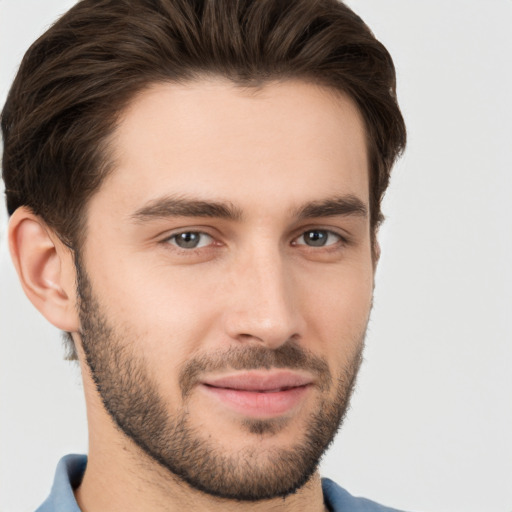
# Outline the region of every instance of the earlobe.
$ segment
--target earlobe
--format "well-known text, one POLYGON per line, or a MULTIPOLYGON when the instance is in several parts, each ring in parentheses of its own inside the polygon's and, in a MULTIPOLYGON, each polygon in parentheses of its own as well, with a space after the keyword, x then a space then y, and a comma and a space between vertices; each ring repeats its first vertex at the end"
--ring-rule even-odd
POLYGON ((76 300, 73 256, 71 250, 64 245, 50 228, 40 218, 24 207, 20 207, 12 215, 9 224, 9 243, 11 256, 19 277, 22 286, 28 298, 47 320, 60 329, 69 332, 74 332, 78 330, 78 316, 76 310, 76 300))

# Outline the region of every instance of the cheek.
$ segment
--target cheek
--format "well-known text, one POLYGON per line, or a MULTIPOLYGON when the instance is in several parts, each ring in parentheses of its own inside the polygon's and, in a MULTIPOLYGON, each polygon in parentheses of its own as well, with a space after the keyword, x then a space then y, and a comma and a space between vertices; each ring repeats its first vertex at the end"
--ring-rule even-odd
POLYGON ((108 306, 107 314, 111 322, 126 334, 127 340, 137 344, 137 350, 144 350, 146 358, 150 358, 153 365, 178 365, 190 358, 207 338, 218 315, 216 301, 212 299, 212 286, 207 279, 201 279, 197 273, 148 264, 137 265, 132 262, 123 262, 112 271, 100 270, 97 275, 95 288, 101 296, 101 302, 108 306))
POLYGON ((318 275, 313 281, 316 285, 308 287, 308 293, 304 290, 302 307, 308 327, 308 338, 321 345, 324 352, 330 357, 337 357, 346 362, 358 348, 364 335, 368 321, 371 308, 373 292, 373 273, 370 266, 349 269, 345 268, 332 269, 329 273, 318 275))

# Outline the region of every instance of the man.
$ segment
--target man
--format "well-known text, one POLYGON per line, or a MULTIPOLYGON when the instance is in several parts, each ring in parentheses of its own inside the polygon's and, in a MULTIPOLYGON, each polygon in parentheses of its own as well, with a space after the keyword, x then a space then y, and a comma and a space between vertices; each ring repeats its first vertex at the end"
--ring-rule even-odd
POLYGON ((352 496, 329 480, 320 481, 317 465, 342 422, 359 367, 372 300, 374 274, 379 255, 376 233, 381 218, 380 205, 394 160, 405 145, 405 127, 396 102, 394 68, 389 54, 354 13, 336 0, 266 1, 86 0, 78 3, 28 50, 1 115, 4 143, 3 170, 10 221, 9 238, 12 256, 26 295, 49 321, 67 333, 71 357, 80 361, 88 411, 89 457, 65 457, 59 465, 52 493, 39 511, 190 510, 391 510, 352 496))

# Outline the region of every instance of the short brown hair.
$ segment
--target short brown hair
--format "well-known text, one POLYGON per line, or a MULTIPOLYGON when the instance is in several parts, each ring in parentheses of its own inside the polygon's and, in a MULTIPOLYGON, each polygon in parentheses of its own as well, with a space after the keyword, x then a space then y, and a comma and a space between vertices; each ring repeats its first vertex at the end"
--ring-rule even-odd
POLYGON ((71 248, 78 249, 85 229, 84 205, 98 188, 109 169, 108 140, 122 111, 136 94, 153 83, 194 80, 205 74, 223 75, 239 85, 259 85, 267 81, 299 78, 335 88, 349 95, 358 105, 366 124, 370 163, 370 204, 371 224, 374 230, 381 220, 380 204, 388 184, 391 167, 405 145, 406 136, 405 125, 396 100, 395 71, 391 56, 360 18, 338 0, 81 0, 30 47, 23 60, 8 96, 1 118, 4 146, 2 166, 9 214, 24 204, 42 218, 71 248))
MULTIPOLYGON (((365 120, 370 164, 370 218, 373 238, 382 216, 380 207, 394 161, 404 148, 406 139, 405 125, 397 103, 394 64, 388 52, 359 17, 338 0, 81 0, 31 46, 25 55, 10 91, 1 116, 4 145, 2 168, 9 215, 21 206, 26 206, 43 219, 78 256, 86 231, 85 206, 113 165, 108 152, 108 140, 124 108, 137 93, 156 82, 182 82, 197 79, 206 74, 220 75, 244 86, 258 86, 272 80, 302 79, 330 87, 349 95, 357 104, 365 120)), ((68 359, 77 359, 72 337, 67 334, 68 359)))

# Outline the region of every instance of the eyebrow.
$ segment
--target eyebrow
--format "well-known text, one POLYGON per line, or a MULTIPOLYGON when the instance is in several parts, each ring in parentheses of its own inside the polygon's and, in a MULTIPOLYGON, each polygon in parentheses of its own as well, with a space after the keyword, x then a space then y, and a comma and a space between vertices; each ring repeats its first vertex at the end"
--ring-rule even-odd
POLYGON ((156 219, 176 216, 187 217, 201 217, 222 218, 230 220, 241 220, 242 216, 241 210, 231 203, 198 200, 175 197, 162 197, 151 201, 131 215, 132 219, 138 222, 142 222, 156 219))
MULTIPOLYGON (((142 222, 171 217, 198 217, 221 218, 236 221, 242 220, 243 216, 242 210, 232 203, 200 200, 166 196, 152 200, 132 214, 131 218, 136 222, 142 222)), ((346 216, 368 217, 368 209, 363 201, 352 194, 318 201, 310 202, 294 211, 293 216, 299 220, 321 217, 346 216)))
POLYGON ((301 220, 319 217, 348 216, 356 216, 366 218, 368 215, 368 208, 362 200, 351 194, 343 196, 330 198, 325 200, 311 202, 300 208, 296 212, 296 217, 301 220))

